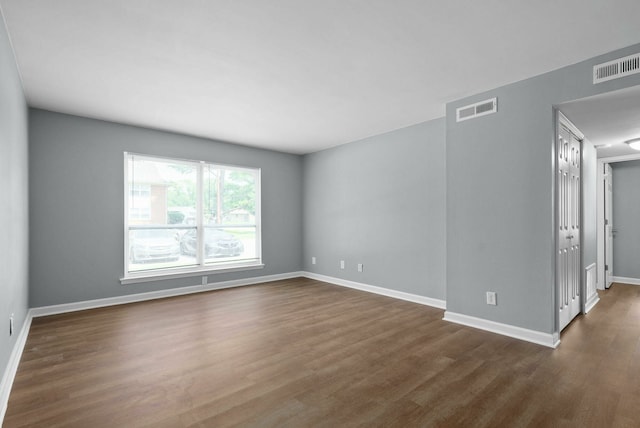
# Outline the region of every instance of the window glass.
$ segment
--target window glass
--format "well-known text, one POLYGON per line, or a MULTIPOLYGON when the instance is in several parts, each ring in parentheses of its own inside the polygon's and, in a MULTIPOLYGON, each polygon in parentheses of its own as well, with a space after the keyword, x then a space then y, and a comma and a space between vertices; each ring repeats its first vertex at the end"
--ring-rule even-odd
POLYGON ((234 264, 260 264, 259 207, 259 170, 210 164, 202 162, 165 159, 138 155, 126 154, 127 209, 125 217, 126 239, 126 274, 150 271, 197 269, 223 267, 234 264))
POLYGON ((257 172, 234 168, 229 168, 207 165, 204 171, 204 202, 205 226, 203 238, 204 242, 204 256, 206 264, 213 264, 231 260, 249 260, 257 258, 256 247, 256 194, 257 172))

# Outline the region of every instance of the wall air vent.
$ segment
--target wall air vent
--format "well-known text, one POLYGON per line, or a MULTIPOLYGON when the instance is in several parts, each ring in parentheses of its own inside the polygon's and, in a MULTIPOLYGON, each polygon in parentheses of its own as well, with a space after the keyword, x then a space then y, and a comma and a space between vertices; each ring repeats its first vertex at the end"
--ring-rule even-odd
POLYGON ((458 122, 482 116, 490 114, 497 112, 497 98, 493 98, 488 100, 483 101, 473 104, 458 108, 456 111, 456 121, 458 122))
POLYGON ((595 84, 615 79, 634 74, 640 73, 640 53, 636 54, 614 60, 594 66, 594 76, 593 83, 595 84))

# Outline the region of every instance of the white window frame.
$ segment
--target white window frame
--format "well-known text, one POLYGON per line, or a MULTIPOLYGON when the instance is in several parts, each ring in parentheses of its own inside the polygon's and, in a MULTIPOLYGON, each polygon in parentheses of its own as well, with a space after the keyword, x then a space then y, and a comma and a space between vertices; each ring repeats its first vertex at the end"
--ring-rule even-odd
MULTIPOLYGON (((124 152, 124 263, 124 276, 119 280, 123 285, 135 283, 221 273, 259 269, 265 268, 262 262, 261 215, 261 168, 247 167, 202 161, 190 160, 160 156, 124 152), (183 267, 170 267, 151 270, 128 272, 129 254, 129 202, 130 198, 128 161, 130 157, 153 161, 160 161, 185 164, 196 167, 197 177, 196 223, 195 227, 197 232, 199 249, 196 255, 197 266, 183 267), (215 168, 220 168, 228 170, 254 171, 256 175, 256 183, 255 195, 256 201, 255 218, 256 238, 255 259, 249 260, 223 262, 213 265, 204 263, 204 214, 203 210, 204 190, 203 176, 204 168, 209 166, 215 168)), ((205 277, 201 283, 205 286, 205 277)))

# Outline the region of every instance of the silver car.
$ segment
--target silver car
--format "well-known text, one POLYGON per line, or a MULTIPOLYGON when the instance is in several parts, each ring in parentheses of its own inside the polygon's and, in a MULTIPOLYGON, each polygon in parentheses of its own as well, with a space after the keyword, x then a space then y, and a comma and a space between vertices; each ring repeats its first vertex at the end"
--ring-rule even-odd
POLYGON ((131 262, 136 263, 155 261, 175 261, 179 259, 180 255, 180 243, 177 238, 175 231, 167 229, 139 229, 130 231, 130 248, 129 255, 131 262))

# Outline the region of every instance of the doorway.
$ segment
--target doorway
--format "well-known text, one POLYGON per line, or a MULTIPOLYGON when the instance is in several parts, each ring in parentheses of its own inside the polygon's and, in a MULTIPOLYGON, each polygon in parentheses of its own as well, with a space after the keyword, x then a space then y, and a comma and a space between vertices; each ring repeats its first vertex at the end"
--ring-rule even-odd
POLYGON ((612 283, 613 255, 613 236, 614 232, 613 225, 613 172, 610 163, 604 163, 602 166, 603 171, 602 180, 599 184, 603 192, 603 207, 599 208, 602 223, 599 228, 602 232, 602 237, 604 256, 604 263, 602 284, 604 289, 609 289, 612 283))
MULTIPOLYGON (((582 252, 583 256, 582 275, 587 283, 585 268, 592 265, 596 285, 599 290, 604 290, 619 277, 615 271, 615 260, 619 257, 614 254, 612 244, 616 226, 613 220, 615 208, 611 203, 616 187, 613 178, 611 164, 640 158, 640 152, 633 150, 625 141, 640 137, 640 123, 637 118, 640 117, 640 85, 565 103, 557 106, 584 134, 583 150, 594 153, 590 159, 585 158, 582 176, 583 186, 583 239, 582 252), (587 183, 592 180, 592 184, 587 183)), ((586 302, 582 312, 586 313, 598 301, 586 302)))
MULTIPOLYGON (((637 252, 623 244, 629 240, 635 240, 636 233, 629 234, 629 228, 623 228, 621 234, 617 234, 615 207, 613 201, 616 196, 616 186, 620 191, 617 197, 622 201, 626 198, 635 198, 635 188, 629 189, 629 182, 627 178, 617 186, 614 179, 615 172, 629 168, 638 168, 630 162, 640 160, 640 153, 613 157, 598 158, 598 205, 597 209, 598 233, 598 268, 599 272, 598 289, 605 290, 609 288, 613 282, 618 282, 630 284, 639 284, 638 275, 629 273, 629 265, 635 265, 634 259, 637 252), (622 250, 616 258, 614 248, 619 246, 622 250), (616 244, 616 236, 623 241, 616 244), (613 262, 617 259, 618 263, 613 262)), ((628 209, 623 209, 618 216, 625 221, 621 223, 628 225, 628 209)), ((626 207, 629 201, 623 203, 626 207)))
POLYGON ((584 136, 562 113, 558 111, 556 139, 556 159, 557 163, 556 186, 557 225, 556 234, 556 282, 558 309, 559 331, 563 330, 580 312, 583 305, 582 297, 583 293, 581 276, 582 266, 582 184, 581 176, 582 160, 582 144, 584 136))

